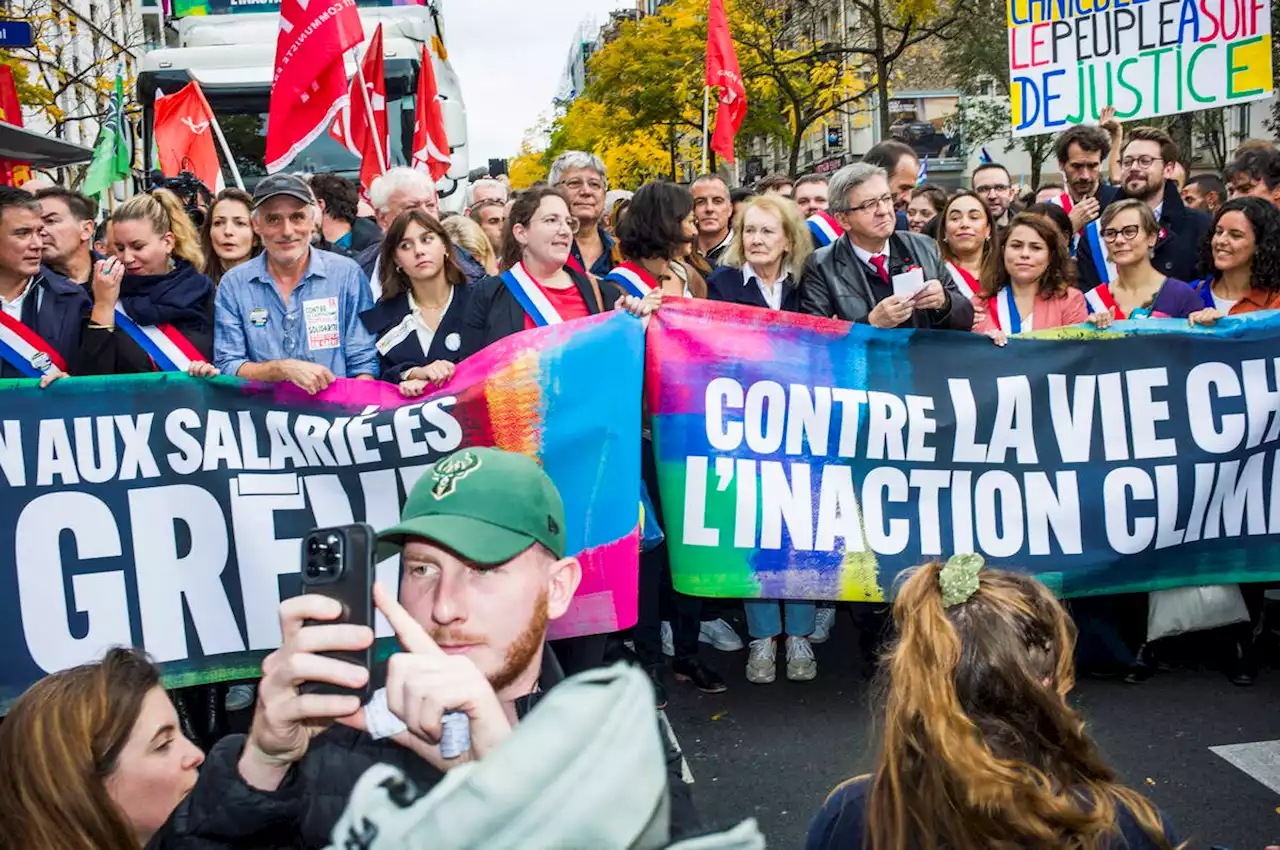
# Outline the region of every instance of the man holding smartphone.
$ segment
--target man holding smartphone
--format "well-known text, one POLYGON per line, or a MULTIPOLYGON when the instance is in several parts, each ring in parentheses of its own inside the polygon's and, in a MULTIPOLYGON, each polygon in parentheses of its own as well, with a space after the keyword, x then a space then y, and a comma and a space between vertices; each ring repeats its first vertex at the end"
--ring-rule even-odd
MULTIPOLYGON (((225 737, 208 755, 200 784, 173 818, 174 838, 217 841, 219 846, 262 846, 274 837, 297 836, 305 847, 324 847, 359 777, 375 763, 398 766, 419 789, 430 789, 453 766, 482 757, 511 733, 513 725, 564 675, 545 643, 546 623, 565 614, 581 578, 580 564, 565 553, 564 508, 557 489, 538 464, 526 456, 490 448, 463 449, 438 461, 414 486, 397 525, 380 533, 379 557, 402 554, 399 603, 379 584, 373 599, 394 629, 404 651, 389 659, 384 701, 400 731, 380 739, 371 734, 371 711, 357 696, 307 693, 299 688, 309 682, 361 689, 369 678, 365 668, 330 657, 326 653, 365 650, 375 638, 370 627, 329 622, 343 616, 340 602, 309 594, 284 601, 280 607, 283 645, 266 658, 250 735, 225 737), (455 759, 442 758, 439 746, 446 712, 464 713, 469 721, 471 748, 455 759)), ((688 832, 697 821, 687 787, 680 780, 681 756, 669 748, 673 834, 688 832)))

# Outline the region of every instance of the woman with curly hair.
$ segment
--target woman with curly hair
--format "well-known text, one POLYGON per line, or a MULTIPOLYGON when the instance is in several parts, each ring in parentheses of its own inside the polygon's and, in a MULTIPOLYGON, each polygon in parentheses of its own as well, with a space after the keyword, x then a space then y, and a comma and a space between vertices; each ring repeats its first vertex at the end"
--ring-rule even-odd
POLYGON ((999 347, 1005 345, 1009 335, 1085 322, 1088 314, 1083 294, 1073 286, 1074 270, 1065 242, 1056 226, 1046 217, 1023 212, 1014 217, 1005 233, 1000 250, 991 252, 983 269, 981 293, 973 297, 976 319, 973 331, 988 335, 999 347))
POLYGON ((1188 317, 1193 324, 1211 325, 1224 316, 1280 308, 1280 214, 1272 204, 1254 197, 1232 199, 1217 210, 1209 237, 1201 248, 1200 271, 1207 276, 1196 288, 1205 306, 1188 317))
POLYGON ((1067 701, 1074 684, 1075 627, 1047 587, 1026 575, 983 569, 980 555, 961 555, 920 567, 903 583, 892 607, 898 637, 887 657, 887 690, 882 743, 873 774, 843 782, 829 797, 810 825, 806 850, 885 850, 1023 848, 1030 850, 1169 850, 1178 844, 1158 810, 1139 793, 1121 784, 1085 730, 1085 720, 1067 701))

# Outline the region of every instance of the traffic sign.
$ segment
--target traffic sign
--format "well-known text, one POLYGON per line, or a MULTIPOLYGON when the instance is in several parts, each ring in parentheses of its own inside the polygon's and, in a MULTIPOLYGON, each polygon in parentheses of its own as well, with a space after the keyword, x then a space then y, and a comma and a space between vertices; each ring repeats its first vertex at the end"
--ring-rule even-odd
POLYGON ((26 21, 8 20, 0 20, 0 47, 15 47, 24 48, 33 46, 32 29, 30 23, 26 21))

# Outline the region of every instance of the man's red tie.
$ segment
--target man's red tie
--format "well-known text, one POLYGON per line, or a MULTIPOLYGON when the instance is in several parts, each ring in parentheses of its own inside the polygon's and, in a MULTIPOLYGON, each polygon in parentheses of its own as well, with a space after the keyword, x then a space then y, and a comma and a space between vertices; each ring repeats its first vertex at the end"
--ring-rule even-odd
POLYGON ((877 255, 870 258, 872 264, 882 280, 886 283, 890 283, 890 278, 887 266, 887 261, 885 255, 877 255))

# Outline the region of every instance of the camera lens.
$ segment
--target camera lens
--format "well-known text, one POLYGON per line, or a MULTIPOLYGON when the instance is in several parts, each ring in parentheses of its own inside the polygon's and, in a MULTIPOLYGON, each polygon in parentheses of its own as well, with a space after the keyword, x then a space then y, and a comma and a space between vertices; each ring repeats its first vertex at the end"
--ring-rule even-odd
POLYGON ((306 569, 306 574, 308 578, 317 579, 321 577, 324 571, 316 564, 312 562, 308 562, 306 569))

